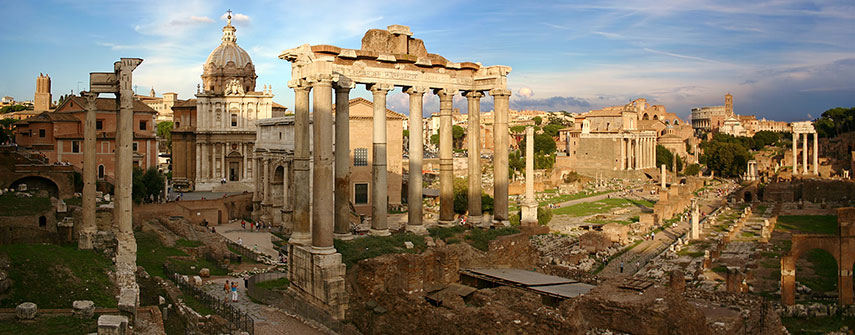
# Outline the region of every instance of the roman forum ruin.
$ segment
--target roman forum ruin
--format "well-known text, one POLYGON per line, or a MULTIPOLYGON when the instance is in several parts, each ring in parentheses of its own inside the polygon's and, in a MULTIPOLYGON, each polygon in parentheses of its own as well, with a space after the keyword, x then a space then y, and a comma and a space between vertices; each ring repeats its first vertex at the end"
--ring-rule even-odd
MULTIPOLYGON (((333 245, 334 234, 345 235, 349 223, 343 215, 336 215, 336 198, 348 199, 334 183, 346 177, 348 164, 338 164, 333 171, 334 162, 348 162, 351 156, 347 150, 337 150, 333 156, 333 134, 323 130, 332 128, 332 106, 334 89, 337 115, 347 115, 350 90, 357 84, 364 84, 374 97, 373 167, 371 235, 389 236, 386 200, 386 95, 396 87, 401 87, 410 97, 410 127, 421 128, 422 96, 431 89, 440 97, 440 225, 450 225, 453 220, 451 109, 454 96, 461 93, 469 99, 470 114, 479 114, 482 91, 494 96, 496 116, 496 134, 507 133, 508 98, 507 76, 511 69, 506 66, 483 66, 470 62, 457 63, 427 52, 422 40, 413 38, 408 26, 392 25, 387 30, 371 29, 363 36, 361 49, 355 50, 326 45, 304 45, 281 52, 280 58, 292 63, 292 79, 289 84, 296 92, 295 125, 295 216, 294 229, 290 242, 290 277, 294 287, 315 303, 325 307, 338 317, 343 317, 346 306, 344 283, 344 266, 333 245), (311 90, 313 107, 312 134, 311 203, 304 195, 308 194, 309 158, 308 105, 311 90)), ((506 225, 508 218, 508 184, 507 137, 497 135, 494 172, 495 224, 506 225)), ((422 218, 412 214, 421 213, 422 202, 412 201, 407 204, 411 214, 406 229, 424 233, 422 218)), ((421 171, 420 140, 410 140, 410 171, 421 171)), ((419 173, 409 173, 411 194, 422 194, 419 173)), ((348 122, 335 122, 336 138, 346 138, 348 122)), ((480 170, 470 170, 470 180, 480 180, 480 170)), ((469 156, 480 157, 476 151, 469 156)))

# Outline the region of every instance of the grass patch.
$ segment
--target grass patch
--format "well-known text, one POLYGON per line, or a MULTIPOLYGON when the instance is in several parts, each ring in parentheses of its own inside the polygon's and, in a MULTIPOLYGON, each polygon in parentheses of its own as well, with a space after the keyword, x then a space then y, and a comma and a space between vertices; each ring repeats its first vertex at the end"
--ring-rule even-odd
POLYGON ((65 199, 64 201, 67 205, 71 206, 75 206, 82 207, 82 198, 80 197, 71 197, 73 198, 65 199))
POLYGON ((517 227, 502 227, 504 228, 490 229, 483 230, 481 229, 473 229, 464 237, 467 242, 475 248, 486 252, 488 249, 489 242, 500 236, 516 234, 520 232, 517 227))
POLYGON ((41 214, 50 210, 52 206, 49 198, 45 197, 38 197, 20 198, 14 195, 14 193, 7 193, 0 196, 0 216, 27 216, 41 214))
POLYGON ((797 269, 796 273, 798 281, 808 287, 815 291, 826 292, 836 291, 837 283, 837 263, 833 256, 823 250, 817 249, 813 249, 803 253, 803 257, 810 263, 810 267, 815 275, 811 276, 798 276, 801 271, 803 274, 802 269, 797 269))
POLYGON ((256 287, 262 288, 270 290, 285 290, 289 287, 290 283, 286 276, 275 280, 266 281, 255 284, 256 287))
POLYGON ((612 198, 610 199, 605 199, 593 202, 582 203, 553 210, 553 214, 558 215, 568 215, 576 217, 590 215, 603 212, 606 212, 619 207, 627 207, 632 205, 639 206, 651 207, 654 203, 644 200, 637 200, 618 198, 612 198))
POLYGON ((808 216, 810 215, 801 215, 797 216, 779 216, 778 219, 776 229, 780 229, 783 231, 822 234, 829 234, 834 235, 838 233, 837 217, 832 215, 808 216))
POLYGON ((711 270, 716 273, 725 274, 728 272, 727 267, 726 267, 722 265, 718 265, 720 266, 713 267, 711 270))
POLYGON ((335 249, 342 254, 342 261, 349 267, 364 259, 372 258, 387 254, 402 253, 419 253, 425 249, 424 237, 410 233, 401 233, 388 236, 370 236, 358 238, 348 241, 334 240, 335 249), (405 240, 414 243, 414 249, 406 249, 404 245, 405 240))
POLYGON ((177 256, 188 256, 185 252, 176 248, 164 246, 155 233, 151 232, 135 232, 135 237, 137 244, 137 265, 142 266, 151 275, 165 278, 163 269, 163 265, 168 261, 168 257, 177 256))
POLYGON ((757 235, 755 233, 746 231, 744 232, 742 232, 741 236, 745 238, 753 238, 757 235))
POLYGON ((22 322, 14 319, 0 322, 0 334, 5 335, 37 334, 42 335, 88 334, 97 332, 97 322, 95 318, 89 319, 79 319, 72 316, 52 316, 50 317, 38 317, 35 322, 22 322))
POLYGON ((203 268, 208 268, 211 276, 218 276, 227 275, 228 271, 219 267, 216 263, 206 259, 197 260, 192 261, 186 260, 169 260, 169 262, 172 266, 172 270, 183 275, 198 275, 200 270, 203 268))
MULTIPOLYGON (((565 194, 551 197, 539 202, 539 206, 545 206, 549 204, 554 204, 574 200, 596 196, 613 192, 614 191, 603 191, 587 193, 583 191, 572 194, 565 194)), ((543 192, 546 193, 555 193, 555 190, 550 190, 553 192, 543 192)))
POLYGON ((758 205, 756 211, 756 212, 762 214, 766 212, 767 206, 765 205, 758 205))
POLYGON ((680 250, 677 254, 680 256, 689 256, 694 258, 701 257, 704 255, 704 251, 691 251, 687 249, 682 249, 684 250, 680 250))
POLYGON ((117 307, 116 295, 118 290, 106 274, 113 266, 110 260, 91 250, 78 250, 73 246, 61 246, 50 244, 14 244, 0 246, 0 252, 9 256, 10 262, 9 276, 14 282, 10 294, 2 299, 1 307, 14 307, 23 302, 34 302, 41 308, 71 308, 74 300, 91 300, 99 307, 117 307))
POLYGON ((215 312, 210 308, 197 299, 195 296, 186 292, 182 292, 182 297, 183 301, 186 305, 190 307, 198 313, 203 316, 208 315, 215 315, 215 312))
POLYGON ((195 241, 183 239, 180 239, 176 241, 176 247, 181 247, 192 248, 199 247, 204 245, 204 243, 200 241, 195 241))
POLYGON ((462 233, 467 229, 462 226, 455 226, 453 227, 440 227, 428 228, 429 233, 431 237, 435 239, 439 238, 447 241, 447 239, 462 233))
POLYGON ((851 328, 849 329, 855 328, 855 318, 851 317, 835 316, 829 316, 831 317, 817 318, 806 318, 780 317, 783 324, 791 334, 822 334, 840 330, 844 326, 851 328))

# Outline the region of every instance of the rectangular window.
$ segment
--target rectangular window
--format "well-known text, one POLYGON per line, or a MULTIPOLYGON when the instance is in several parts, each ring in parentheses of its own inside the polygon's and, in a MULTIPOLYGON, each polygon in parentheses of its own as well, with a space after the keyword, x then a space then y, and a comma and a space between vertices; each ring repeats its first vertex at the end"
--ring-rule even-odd
POLYGON ((80 142, 78 141, 72 141, 72 152, 75 153, 79 153, 80 151, 80 142))
POLYGON ((140 121, 139 124, 140 130, 146 130, 147 126, 147 122, 145 121, 140 121))
POLYGON ((44 138, 46 136, 46 132, 45 129, 39 129, 39 137, 44 138))
POLYGON ((103 120, 96 120, 96 130, 103 130, 103 120))
POLYGON ((356 148, 354 151, 354 166, 367 166, 368 160, 368 152, 367 148, 356 148))
POLYGON ((359 205, 363 205, 368 204, 368 183, 361 183, 359 184, 354 184, 354 204, 359 205))
POLYGON ((138 149, 138 144, 139 143, 135 142, 133 144, 133 150, 135 153, 138 149))
POLYGON ((231 126, 233 127, 237 127, 237 114, 231 114, 231 126))

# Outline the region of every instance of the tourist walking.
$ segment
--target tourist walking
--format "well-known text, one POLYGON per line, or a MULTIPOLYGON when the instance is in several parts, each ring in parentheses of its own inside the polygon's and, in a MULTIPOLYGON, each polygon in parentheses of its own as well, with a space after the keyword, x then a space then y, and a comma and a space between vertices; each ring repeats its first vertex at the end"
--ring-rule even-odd
POLYGON ((237 295, 237 291, 238 285, 236 281, 235 281, 231 283, 232 301, 233 302, 237 302, 238 297, 237 295))
POLYGON ((237 243, 242 246, 243 244, 243 242, 241 237, 239 237, 237 243))
POLYGON ((620 265, 620 273, 623 273, 624 271, 624 262, 621 262, 620 265))
POLYGON ((227 301, 229 300, 230 284, 230 283, 227 279, 224 285, 224 289, 225 299, 227 301))

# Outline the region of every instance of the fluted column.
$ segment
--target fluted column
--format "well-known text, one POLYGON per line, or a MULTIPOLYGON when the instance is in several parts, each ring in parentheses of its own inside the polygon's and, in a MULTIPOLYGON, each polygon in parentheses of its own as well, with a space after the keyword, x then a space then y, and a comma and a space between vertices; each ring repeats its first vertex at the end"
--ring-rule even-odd
POLYGON ((813 133, 813 136, 814 140, 813 145, 813 173, 814 175, 818 175, 818 137, 816 132, 813 133))
POLYGON ((377 236, 386 236, 390 235, 387 219, 388 211, 388 186, 387 181, 388 177, 387 160, 387 132, 386 99, 387 93, 395 87, 388 84, 377 83, 367 86, 373 95, 373 113, 372 136, 373 140, 372 155, 372 173, 371 198, 372 219, 371 220, 371 234, 377 236))
POLYGON ((474 224, 480 224, 482 220, 481 199, 481 175, 480 152, 480 100, 483 94, 477 91, 465 92, 468 104, 468 132, 467 136, 468 142, 468 208, 470 221, 474 224))
POLYGON ((793 165, 792 174, 794 175, 798 173, 798 153, 797 149, 798 145, 798 137, 799 139, 798 133, 794 132, 793 131, 792 150, 793 165))
POLYGON ((268 206, 271 202, 270 198, 271 196, 271 177, 270 173, 269 159, 263 159, 263 168, 262 172, 263 174, 263 186, 264 184, 263 193, 263 204, 268 206))
POLYGON ((312 181, 313 185, 312 200, 312 253, 327 254, 336 253, 333 244, 334 222, 334 189, 333 154, 332 149, 333 145, 332 122, 332 75, 315 75, 310 79, 314 90, 313 99, 313 120, 312 181))
POLYGON ((494 89, 489 92, 494 97, 494 208, 494 223, 499 223, 504 225, 509 224, 508 217, 508 145, 508 124, 509 98, 512 92, 508 89, 494 89))
POLYGON ((294 219, 293 232, 289 240, 289 244, 307 246, 311 244, 312 237, 311 233, 310 204, 310 195, 309 146, 310 142, 309 135, 309 93, 313 87, 303 83, 291 86, 295 92, 295 107, 294 140, 295 145, 294 154, 294 219))
POLYGON ((802 152, 802 169, 803 174, 807 174, 808 172, 808 159, 807 161, 808 149, 807 145, 808 139, 808 135, 807 133, 803 133, 802 152))
POLYGON ((426 234, 427 232, 423 225, 423 187, 422 183, 423 157, 423 124, 422 120, 423 112, 423 97, 426 89, 422 87, 409 87, 404 90, 409 96, 409 127, 410 131, 409 146, 408 202, 408 215, 407 230, 419 234, 426 234))
POLYGON ((353 238, 350 228, 350 208, 349 204, 350 190, 350 175, 349 108, 349 92, 354 86, 352 81, 342 78, 335 84, 335 102, 336 106, 335 123, 335 217, 334 236, 338 239, 348 240, 353 238))
POLYGON ((454 219, 453 198, 453 157, 452 116, 453 98, 457 93, 457 89, 440 89, 435 92, 440 97, 440 129, 439 133, 440 149, 440 208, 439 225, 451 225, 454 219))
POLYGON ((82 223, 80 231, 80 237, 78 241, 78 248, 83 249, 92 249, 92 236, 97 229, 96 216, 96 181, 97 177, 96 118, 96 102, 98 94, 89 92, 82 92, 81 94, 86 100, 86 107, 84 127, 84 136, 83 151, 84 155, 83 180, 82 223))

